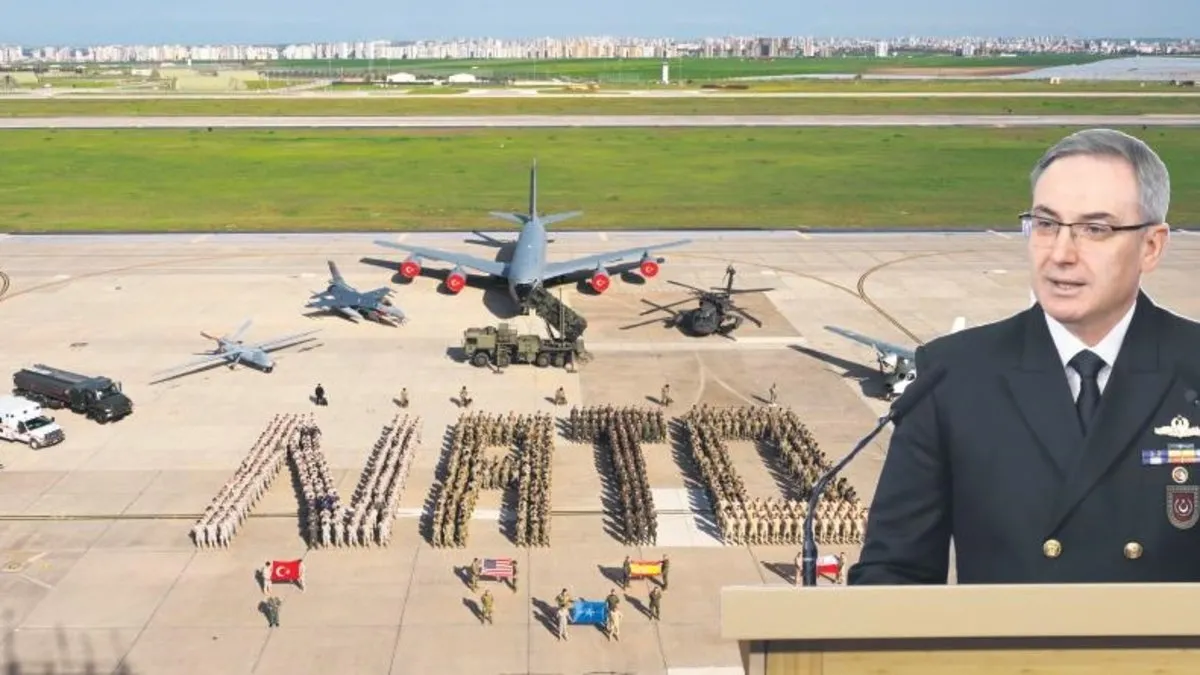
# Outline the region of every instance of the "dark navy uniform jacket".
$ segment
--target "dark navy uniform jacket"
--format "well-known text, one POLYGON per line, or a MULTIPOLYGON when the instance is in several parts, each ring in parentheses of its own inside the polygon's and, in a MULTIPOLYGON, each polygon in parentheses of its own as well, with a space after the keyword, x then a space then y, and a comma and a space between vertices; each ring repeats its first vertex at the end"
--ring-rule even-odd
POLYGON ((958 583, 1187 582, 1200 582, 1200 528, 1196 528, 1200 471, 1195 448, 1200 445, 1200 325, 1160 308, 1141 293, 1087 438, 1083 435, 1062 363, 1039 305, 999 322, 944 336, 916 350, 917 375, 939 364, 947 370, 944 379, 896 426, 869 515, 862 556, 848 573, 848 584, 946 584, 950 543, 953 538, 958 583))

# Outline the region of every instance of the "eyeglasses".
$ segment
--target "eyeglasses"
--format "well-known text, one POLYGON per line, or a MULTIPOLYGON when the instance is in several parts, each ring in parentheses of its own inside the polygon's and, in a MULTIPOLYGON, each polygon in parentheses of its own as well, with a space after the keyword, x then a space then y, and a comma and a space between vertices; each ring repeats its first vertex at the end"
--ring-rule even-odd
POLYGON ((1118 232, 1141 230, 1157 224, 1152 222, 1123 226, 1092 222, 1065 223, 1046 216, 1026 212, 1019 215, 1023 233, 1037 244, 1049 246, 1055 241, 1061 228, 1066 227, 1071 230, 1073 238, 1096 242, 1107 240, 1118 232))

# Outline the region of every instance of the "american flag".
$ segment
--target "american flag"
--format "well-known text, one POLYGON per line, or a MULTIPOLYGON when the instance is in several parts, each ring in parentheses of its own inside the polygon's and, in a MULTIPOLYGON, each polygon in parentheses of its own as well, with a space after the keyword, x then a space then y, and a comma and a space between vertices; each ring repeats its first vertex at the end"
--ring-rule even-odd
POLYGON ((496 578, 509 578, 513 576, 513 561, 509 558, 498 558, 500 559, 485 558, 482 563, 482 576, 486 576, 496 578))

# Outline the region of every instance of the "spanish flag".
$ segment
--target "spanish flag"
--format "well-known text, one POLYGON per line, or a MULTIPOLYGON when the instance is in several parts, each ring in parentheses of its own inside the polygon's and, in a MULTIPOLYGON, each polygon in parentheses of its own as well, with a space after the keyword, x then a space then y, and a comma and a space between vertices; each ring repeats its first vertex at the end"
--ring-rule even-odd
POLYGON ((662 561, 631 561, 631 576, 659 576, 662 572, 662 561))

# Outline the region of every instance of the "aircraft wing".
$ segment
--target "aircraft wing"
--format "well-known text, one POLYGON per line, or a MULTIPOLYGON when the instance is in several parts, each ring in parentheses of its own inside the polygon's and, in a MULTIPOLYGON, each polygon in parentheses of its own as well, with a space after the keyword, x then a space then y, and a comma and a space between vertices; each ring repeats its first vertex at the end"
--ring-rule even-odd
POLYGON ((255 345, 258 348, 266 352, 272 351, 310 340, 315 338, 306 337, 318 332, 319 330, 309 331, 277 338, 255 345))
POLYGON ((423 247, 406 245, 393 242, 377 240, 375 244, 405 251, 424 258, 453 264, 483 272, 490 275, 501 277, 505 276, 506 270, 506 264, 499 262, 486 260, 466 254, 439 250, 423 247))
POLYGON ((151 384, 175 378, 187 374, 191 371, 211 367, 220 364, 233 357, 233 354, 227 353, 212 354, 156 372, 154 375, 160 375, 168 373, 176 373, 175 376, 152 381, 151 384))
POLYGON ((915 360, 915 350, 910 347, 903 347, 879 340, 845 329, 834 326, 825 326, 826 329, 832 332, 864 345, 874 348, 880 352, 887 354, 893 354, 903 359, 910 360, 915 360))
POLYGON ((359 292, 359 298, 362 303, 378 303, 392 294, 392 289, 383 287, 363 292, 359 292))
POLYGON ((673 242, 632 248, 592 255, 561 262, 547 263, 544 275, 546 279, 591 269, 599 265, 607 265, 624 261, 634 258, 639 258, 643 255, 657 250, 690 244, 692 240, 680 240, 673 242))

